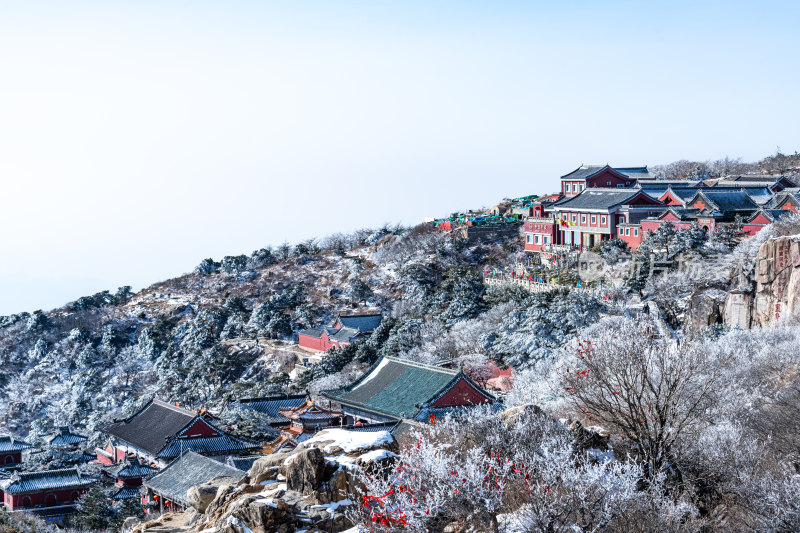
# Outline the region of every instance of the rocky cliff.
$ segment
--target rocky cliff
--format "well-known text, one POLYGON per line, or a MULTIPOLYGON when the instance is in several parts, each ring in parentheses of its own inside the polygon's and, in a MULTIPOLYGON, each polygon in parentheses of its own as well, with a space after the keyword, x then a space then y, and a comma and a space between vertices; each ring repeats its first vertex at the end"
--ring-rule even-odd
POLYGON ((206 484, 194 487, 188 491, 187 499, 194 508, 181 513, 164 515, 157 519, 141 524, 128 524, 123 531, 134 533, 291 533, 297 531, 340 532, 352 527, 343 511, 352 506, 359 493, 359 487, 353 473, 361 469, 376 469, 394 460, 397 443, 388 431, 369 433, 330 429, 322 431, 293 450, 266 456, 256 461, 246 476, 234 483, 229 480, 212 480, 206 484))
POLYGON ((772 325, 800 309, 800 236, 770 238, 762 244, 759 249, 753 274, 749 280, 734 280, 736 288, 729 293, 724 306, 723 320, 726 325, 746 329, 750 327, 772 325))

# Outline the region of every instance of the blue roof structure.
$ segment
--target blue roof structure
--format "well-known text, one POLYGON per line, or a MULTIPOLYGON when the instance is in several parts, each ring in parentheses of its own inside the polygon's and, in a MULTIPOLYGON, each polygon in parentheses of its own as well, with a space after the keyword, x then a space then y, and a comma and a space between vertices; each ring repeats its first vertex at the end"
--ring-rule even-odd
POLYGON ((22 473, 16 472, 8 479, 0 482, 0 487, 5 493, 14 494, 60 489, 79 488, 89 487, 97 480, 91 477, 81 475, 77 468, 66 469, 36 472, 26 472, 22 473))
POLYGON ((307 398, 306 394, 298 395, 285 395, 269 397, 242 399, 236 401, 232 406, 257 412, 267 416, 271 425, 290 425, 290 420, 279 412, 282 409, 296 408, 304 404, 307 398))
POLYGON ((0 436, 0 453, 7 452, 18 452, 23 450, 32 448, 31 445, 19 439, 7 435, 5 436, 0 436))

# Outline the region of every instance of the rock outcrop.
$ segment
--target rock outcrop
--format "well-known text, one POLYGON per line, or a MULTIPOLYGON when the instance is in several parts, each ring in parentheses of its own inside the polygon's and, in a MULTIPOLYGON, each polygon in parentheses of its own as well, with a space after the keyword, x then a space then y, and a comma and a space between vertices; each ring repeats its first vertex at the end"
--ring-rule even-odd
POLYGON ((735 288, 728 293, 723 312, 723 320, 726 325, 746 329, 751 327, 772 325, 784 318, 800 310, 800 236, 770 238, 760 246, 757 257, 753 277, 749 285, 740 279, 734 279, 735 288))
POLYGON ((759 250, 755 280, 757 285, 753 306, 752 318, 754 325, 765 325, 772 324, 800 309, 800 237, 795 236, 771 239, 763 243, 759 250))
POLYGON ((135 527, 132 533, 242 533, 248 531, 255 533, 292 533, 296 531, 313 531, 317 532, 342 531, 351 526, 343 511, 357 499, 361 488, 354 473, 360 469, 369 469, 392 461, 398 448, 397 442, 388 431, 370 433, 330 429, 322 431, 293 450, 262 457, 255 462, 246 476, 239 480, 219 479, 191 488, 187 496, 194 507, 204 514, 195 517, 191 511, 177 515, 168 515, 135 527), (181 524, 172 527, 167 524, 181 524))

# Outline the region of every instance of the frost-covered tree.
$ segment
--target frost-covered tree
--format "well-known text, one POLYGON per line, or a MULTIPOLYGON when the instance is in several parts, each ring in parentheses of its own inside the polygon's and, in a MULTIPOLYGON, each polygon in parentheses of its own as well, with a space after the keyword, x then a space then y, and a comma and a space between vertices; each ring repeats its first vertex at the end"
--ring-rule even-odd
POLYGON ((268 247, 269 248, 262 248, 254 251, 248 259, 245 267, 249 270, 254 270, 266 267, 277 263, 277 258, 274 256, 272 248, 268 247))
POLYGON ((221 271, 230 275, 238 274, 246 270, 249 258, 245 255, 239 255, 235 256, 225 256, 222 260, 220 266, 221 271))
POLYGON ((211 258, 207 258, 202 260, 198 266, 194 269, 194 273, 204 276, 207 276, 219 271, 220 263, 216 262, 211 258))
POLYGON ((353 302, 362 302, 367 300, 373 296, 373 291, 365 282, 359 279, 353 279, 347 283, 343 296, 353 302))
POLYGON ((648 465, 648 473, 651 478, 658 475, 666 468, 673 468, 677 461, 676 447, 682 439, 707 423, 703 415, 715 406, 720 398, 717 389, 728 367, 729 360, 696 343, 678 342, 648 317, 635 320, 621 318, 609 319, 587 332, 585 336, 573 342, 568 350, 571 356, 563 365, 562 384, 578 415, 615 431, 634 442, 648 465))

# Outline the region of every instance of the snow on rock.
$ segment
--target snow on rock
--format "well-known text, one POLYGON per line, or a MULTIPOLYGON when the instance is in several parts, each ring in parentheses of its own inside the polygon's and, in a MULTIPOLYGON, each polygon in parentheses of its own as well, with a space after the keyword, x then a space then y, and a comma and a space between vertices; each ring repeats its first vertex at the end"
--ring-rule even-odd
POLYGON ((346 453, 353 452, 359 450, 367 450, 385 445, 390 445, 394 442, 394 438, 389 431, 365 432, 350 431, 336 428, 322 430, 312 438, 303 443, 303 447, 315 447, 314 444, 324 444, 323 451, 327 453, 331 453, 337 448, 346 453))
POLYGON ((339 507, 352 505, 353 502, 348 498, 342 500, 325 504, 312 506, 312 508, 325 509, 328 511, 330 517, 333 517, 335 512, 339 507))
POLYGON ((377 449, 366 453, 359 456, 357 460, 358 462, 367 463, 398 457, 398 455, 390 451, 382 449, 377 449))

